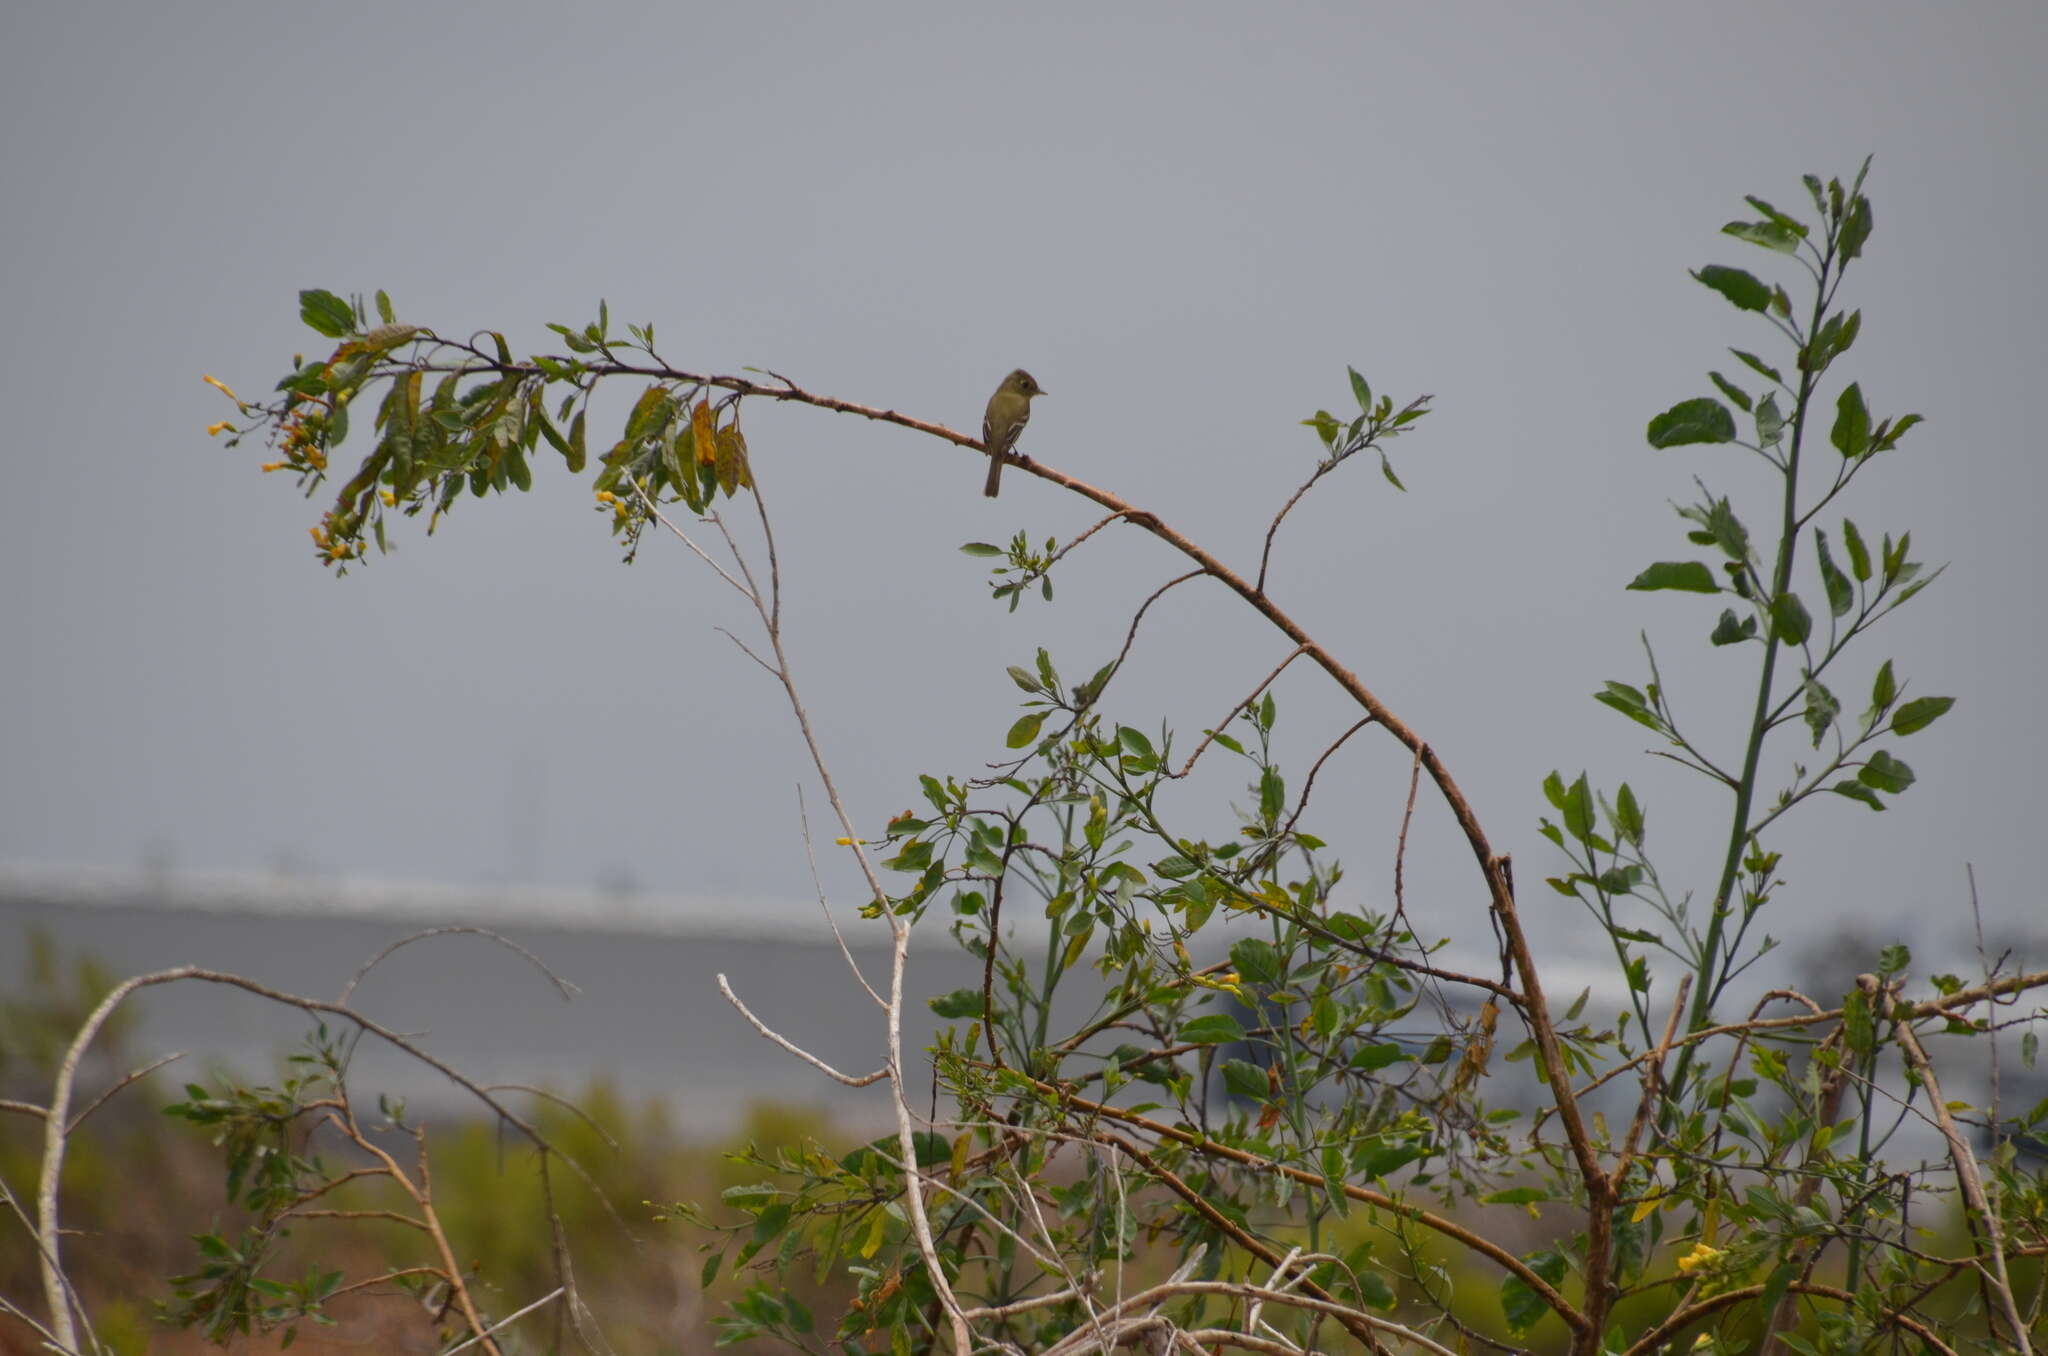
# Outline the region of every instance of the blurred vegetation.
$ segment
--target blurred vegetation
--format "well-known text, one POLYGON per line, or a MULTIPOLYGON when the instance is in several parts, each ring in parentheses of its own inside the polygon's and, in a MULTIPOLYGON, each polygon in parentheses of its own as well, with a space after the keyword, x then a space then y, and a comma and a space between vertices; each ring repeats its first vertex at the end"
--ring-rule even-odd
MULTIPOLYGON (((604 1079, 535 1100, 534 1122, 557 1148, 588 1170, 591 1184, 557 1180, 556 1203, 585 1295, 620 1352, 703 1351, 713 1340, 707 1320, 745 1287, 729 1278, 700 1290, 698 1244, 689 1225, 656 1221, 649 1199, 712 1198, 747 1175, 743 1162, 751 1145, 838 1140, 821 1118, 805 1110, 764 1105, 750 1110, 741 1129, 724 1144, 689 1144, 675 1131, 661 1100, 629 1098, 604 1079)), ((68 1272, 86 1302, 101 1341, 120 1355, 213 1351, 200 1337, 159 1323, 170 1277, 193 1272, 201 1233, 234 1238, 254 1219, 223 1195, 220 1152, 208 1134, 165 1117, 182 1077, 175 1064, 129 1086, 84 1122, 73 1139, 63 1178, 68 1272)), ((427 1120, 436 1205, 466 1264, 501 1313, 553 1288, 555 1279, 535 1157, 479 1119, 427 1120)), ((88 956, 64 956, 43 934, 31 932, 0 1004, 0 1098, 43 1104, 65 1047, 116 978, 88 956)), ((415 1301, 389 1288, 336 1302, 334 1328, 300 1325, 294 1351, 436 1350, 446 1334, 415 1301)), ((303 1274, 316 1262, 355 1278, 420 1260, 410 1232, 349 1221, 311 1220, 294 1226, 268 1270, 281 1277, 303 1274)), ((80 1074, 80 1108, 155 1053, 137 1049, 134 1013, 118 1011, 80 1074)), ((0 1180, 32 1214, 42 1146, 42 1124, 28 1115, 0 1115, 0 1180)), ((0 1295, 22 1303, 41 1293, 27 1222, 9 1218, 0 1252, 0 1295)), ((397 1193, 376 1184, 351 1184, 323 1203, 356 1211, 390 1207, 397 1193)), ((0 1355, 37 1351, 27 1327, 0 1316, 0 1355)), ((808 1298, 821 1307, 843 1306, 852 1292, 843 1285, 811 1287, 808 1298)), ((236 1339, 238 1352, 278 1350, 285 1342, 282 1333, 236 1339)), ((214 1074, 222 1089, 262 1090, 261 1081, 214 1074)), ((779 1349, 776 1344, 740 1343, 737 1352, 779 1349)))

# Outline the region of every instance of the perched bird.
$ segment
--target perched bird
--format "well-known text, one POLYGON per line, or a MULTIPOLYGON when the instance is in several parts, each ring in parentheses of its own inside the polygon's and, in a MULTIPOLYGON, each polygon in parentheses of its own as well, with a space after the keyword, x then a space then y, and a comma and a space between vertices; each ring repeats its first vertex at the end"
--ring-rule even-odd
POLYGON ((1031 398, 1044 393, 1030 374, 1018 368, 1007 375, 989 400, 984 419, 983 438, 991 459, 984 495, 992 498, 997 496, 1003 463, 1030 417, 1031 398))

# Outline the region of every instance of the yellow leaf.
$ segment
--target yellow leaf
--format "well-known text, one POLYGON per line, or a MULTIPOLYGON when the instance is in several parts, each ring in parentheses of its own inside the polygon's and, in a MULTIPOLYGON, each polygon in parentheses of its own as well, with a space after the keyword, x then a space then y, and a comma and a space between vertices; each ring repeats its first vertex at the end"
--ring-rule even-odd
POLYGON ((973 1131, 966 1131, 957 1137, 951 1148, 951 1167, 953 1178, 956 1183, 964 1179, 973 1138, 973 1131))
POLYGON ((694 445, 700 464, 716 466, 716 432, 712 410, 708 400, 700 399, 692 411, 692 429, 694 445))
POLYGON ((743 435, 735 427, 718 431, 715 440, 715 465, 718 482, 729 498, 739 487, 752 484, 748 472, 746 447, 743 435))

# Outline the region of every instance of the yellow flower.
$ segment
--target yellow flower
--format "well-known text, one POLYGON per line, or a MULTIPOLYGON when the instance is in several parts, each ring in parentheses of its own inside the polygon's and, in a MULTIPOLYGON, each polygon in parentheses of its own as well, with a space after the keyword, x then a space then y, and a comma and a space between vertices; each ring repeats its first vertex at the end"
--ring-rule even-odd
POLYGON ((380 497, 382 501, 387 507, 396 505, 396 500, 395 493, 390 489, 380 490, 380 497))
POLYGON ((210 436, 217 436, 222 432, 230 430, 234 427, 231 421, 223 420, 207 426, 206 433, 210 436))
POLYGON ((203 381, 217 389, 232 400, 241 403, 239 398, 225 383, 210 375, 204 375, 203 381))
POLYGON ((1723 1252, 1702 1241, 1697 1243, 1686 1255, 1678 1259, 1677 1266, 1682 1273, 1690 1274, 1697 1270, 1710 1266, 1722 1256, 1723 1252))

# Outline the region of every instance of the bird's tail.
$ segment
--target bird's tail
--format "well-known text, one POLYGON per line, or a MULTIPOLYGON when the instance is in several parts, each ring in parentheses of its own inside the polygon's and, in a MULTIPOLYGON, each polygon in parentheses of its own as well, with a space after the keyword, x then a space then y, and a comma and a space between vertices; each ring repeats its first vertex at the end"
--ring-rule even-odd
POLYGON ((990 465, 984 489, 985 496, 992 498, 997 497, 1003 464, 1003 456, 998 452, 990 455, 990 465))

